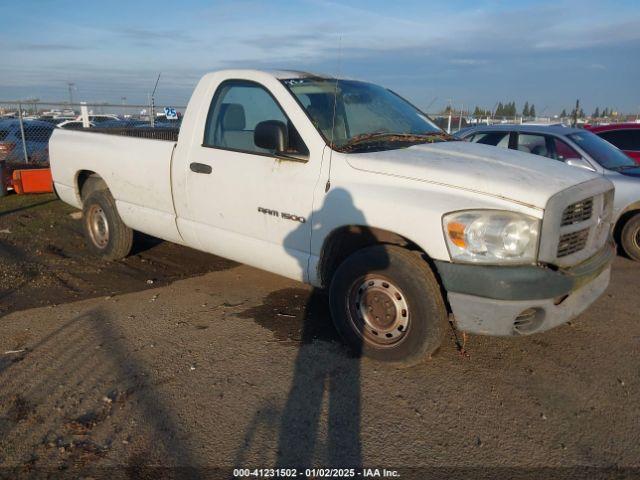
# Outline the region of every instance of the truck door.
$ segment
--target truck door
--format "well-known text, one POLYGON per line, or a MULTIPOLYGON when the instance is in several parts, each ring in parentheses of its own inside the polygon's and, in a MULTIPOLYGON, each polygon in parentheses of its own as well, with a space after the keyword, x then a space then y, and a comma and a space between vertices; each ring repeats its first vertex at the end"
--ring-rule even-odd
POLYGON ((184 212, 178 211, 180 229, 187 235, 194 234, 199 245, 203 250, 303 281, 307 279, 314 192, 319 182, 323 148, 310 150, 291 120, 274 96, 261 84, 244 80, 229 80, 221 83, 214 94, 206 118, 202 144, 193 145, 189 152, 188 161, 181 167, 186 169, 184 212), (257 146, 254 140, 254 131, 260 122, 278 122, 286 128, 286 151, 277 153, 257 146))

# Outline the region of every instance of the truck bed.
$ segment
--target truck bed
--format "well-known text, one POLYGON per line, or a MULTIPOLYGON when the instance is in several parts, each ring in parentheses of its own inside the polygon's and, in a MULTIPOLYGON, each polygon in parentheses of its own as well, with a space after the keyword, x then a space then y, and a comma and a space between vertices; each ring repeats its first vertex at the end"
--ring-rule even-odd
POLYGON ((81 208, 82 204, 79 194, 80 175, 97 174, 104 180, 117 203, 119 212, 125 224, 136 230, 177 242, 181 241, 176 228, 170 174, 172 156, 176 142, 169 139, 177 137, 177 129, 165 129, 127 128, 118 133, 112 129, 92 129, 84 131, 56 129, 50 140, 51 167, 55 188, 62 200, 81 208))

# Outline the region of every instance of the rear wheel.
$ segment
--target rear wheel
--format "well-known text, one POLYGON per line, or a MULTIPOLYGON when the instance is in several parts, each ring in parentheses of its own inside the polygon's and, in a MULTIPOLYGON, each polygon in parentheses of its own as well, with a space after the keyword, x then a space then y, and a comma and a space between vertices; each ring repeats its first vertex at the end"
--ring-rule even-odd
POLYGON ((640 261, 640 213, 638 213, 628 219, 623 228, 621 234, 621 245, 625 253, 634 260, 640 261))
POLYGON ((123 223, 117 211, 114 200, 108 190, 94 190, 83 201, 83 227, 87 245, 92 252, 108 260, 117 260, 126 257, 131 250, 133 241, 133 231, 123 223))
POLYGON ((417 254, 397 246, 380 245, 363 249, 353 254, 342 263, 335 274, 330 287, 330 301, 332 317, 338 331, 357 353, 366 355, 379 360, 411 365, 419 362, 435 352, 441 344, 448 328, 447 314, 438 283, 428 265, 417 254))

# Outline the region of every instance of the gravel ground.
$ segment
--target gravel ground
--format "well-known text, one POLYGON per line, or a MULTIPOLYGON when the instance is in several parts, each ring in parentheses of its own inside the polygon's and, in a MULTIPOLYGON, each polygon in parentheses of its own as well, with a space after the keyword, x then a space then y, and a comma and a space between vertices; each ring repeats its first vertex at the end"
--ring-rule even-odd
POLYGON ((543 334, 514 339, 468 337, 465 356, 459 353, 453 334, 430 362, 402 370, 351 356, 335 336, 322 293, 283 278, 174 245, 146 240, 136 254, 123 262, 103 263, 85 253, 74 210, 47 196, 7 197, 0 205, 0 476, 81 475, 158 478, 162 476, 228 478, 232 467, 261 468, 290 465, 400 469, 403 478, 442 478, 445 474, 463 478, 636 478, 640 472, 640 292, 640 265, 617 257, 608 292, 574 322, 543 334))

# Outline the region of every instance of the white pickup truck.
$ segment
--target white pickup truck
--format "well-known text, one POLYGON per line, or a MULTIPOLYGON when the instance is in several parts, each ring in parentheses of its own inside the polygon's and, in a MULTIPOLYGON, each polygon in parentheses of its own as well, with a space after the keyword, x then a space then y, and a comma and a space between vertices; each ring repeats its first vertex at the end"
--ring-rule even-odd
POLYGON ((81 209, 89 248, 108 259, 120 259, 130 252, 134 230, 228 258, 329 290, 331 313, 338 331, 356 350, 382 360, 413 363, 433 353, 441 343, 451 320, 458 330, 489 335, 522 335, 543 331, 573 319, 601 295, 608 285, 613 248, 611 241, 612 184, 600 176, 519 152, 452 140, 415 107, 390 90, 368 83, 288 71, 227 70, 204 75, 191 97, 180 131, 168 139, 167 130, 143 139, 106 133, 56 130, 49 145, 55 189, 62 200, 81 209))

